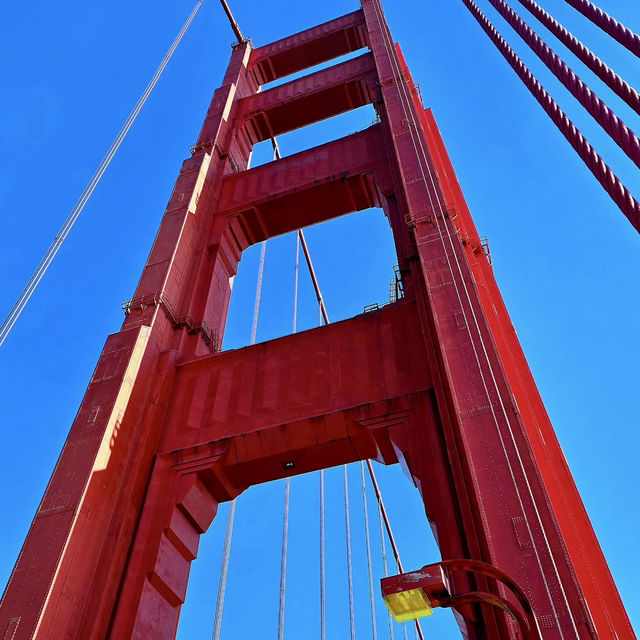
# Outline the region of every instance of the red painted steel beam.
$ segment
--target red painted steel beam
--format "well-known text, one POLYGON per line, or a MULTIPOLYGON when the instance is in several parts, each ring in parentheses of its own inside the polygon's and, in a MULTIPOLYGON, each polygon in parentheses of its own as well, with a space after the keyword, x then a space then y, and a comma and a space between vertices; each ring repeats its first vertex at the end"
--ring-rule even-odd
POLYGON ((367 42, 362 12, 359 10, 256 49, 251 53, 250 68, 257 82, 261 85, 362 48, 366 46, 367 42))
MULTIPOLYGON (((197 315, 197 321, 223 327, 230 294, 230 281, 240 255, 225 239, 225 229, 212 233, 213 218, 203 215, 213 191, 231 165, 227 156, 216 153, 211 157, 202 150, 184 164, 134 297, 140 302, 131 309, 120 332, 109 336, 0 604, 0 634, 4 634, 16 618, 20 622, 11 632, 12 640, 73 638, 85 640, 106 639, 118 599, 124 569, 135 534, 162 428, 162 416, 171 388, 176 356, 208 352, 199 334, 192 335, 174 323, 172 308, 179 314, 188 313, 190 296, 195 295, 211 316, 197 315), (218 236, 214 250, 206 251, 212 237, 218 236), (200 173, 207 178, 202 184, 198 179, 200 173)), ((203 129, 224 151, 233 148, 230 131, 224 119, 238 99, 258 88, 245 70, 251 44, 245 43, 234 49, 223 87, 215 94, 203 129)), ((172 611, 167 621, 169 631, 179 611, 172 611)), ((247 158, 237 154, 237 165, 245 168, 247 158)), ((150 632, 146 637, 165 638, 163 634, 150 632)))
POLYGON ((630 632, 624 607, 572 476, 560 444, 552 426, 493 274, 492 268, 485 258, 481 242, 432 112, 428 110, 424 114, 424 126, 438 172, 441 177, 446 198, 457 214, 456 222, 477 282, 483 305, 523 420, 525 425, 561 531, 598 630, 605 629, 614 624, 618 626, 618 633, 630 632))
MULTIPOLYGON (((455 529, 438 525, 438 512, 432 515, 439 541, 456 534, 463 538, 471 551, 467 557, 487 562, 512 575, 518 584, 527 586, 528 596, 539 619, 543 639, 567 637, 596 639, 592 617, 576 574, 573 558, 557 525, 556 507, 551 505, 547 488, 529 436, 538 426, 534 423, 525 425, 513 395, 512 384, 494 340, 492 327, 487 318, 495 309, 485 307, 471 265, 485 256, 469 258, 464 237, 457 230, 456 212, 448 198, 424 128, 423 111, 410 82, 408 71, 392 40, 378 0, 363 0, 362 4, 383 93, 382 124, 388 126, 403 180, 405 218, 413 235, 420 258, 415 289, 420 308, 425 310, 422 323, 435 345, 439 366, 432 374, 443 386, 435 389, 443 432, 452 467, 462 516, 455 529)), ((512 638, 503 615, 480 611, 486 637, 512 638)), ((619 630, 619 637, 631 638, 624 610, 621 618, 603 632, 619 630)), ((427 511, 434 487, 421 486, 427 511)), ((466 619, 461 625, 470 636, 475 638, 475 625, 466 619)), ((604 591, 611 592, 605 581, 599 585, 604 591)))
MULTIPOLYGON (((160 447, 160 453, 195 449, 208 443, 232 439, 234 443, 225 466, 238 467, 226 472, 240 490, 265 480, 265 465, 252 470, 250 463, 265 456, 270 447, 259 447, 266 434, 284 424, 297 423, 297 439, 307 447, 330 440, 322 437, 323 416, 389 401, 399 397, 427 392, 431 387, 427 358, 414 303, 404 301, 350 319, 252 346, 197 359, 178 366, 165 435, 160 447), (192 397, 201 399, 194 407, 192 397)), ((319 451, 314 464, 330 466, 330 454, 319 451)), ((355 460, 352 445, 345 441, 342 446, 351 451, 340 455, 340 460, 355 460)), ((269 480, 284 475, 280 463, 271 468, 269 480)), ((387 444, 384 455, 388 463, 396 459, 391 444, 387 444)), ((312 469, 296 462, 296 474, 324 467, 316 466, 312 469)))
POLYGON ((244 172, 228 175, 222 184, 217 213, 235 219, 232 227, 240 245, 244 247, 262 240, 344 214, 379 205, 378 194, 370 179, 376 171, 384 172, 386 153, 380 127, 375 125, 363 131, 329 143, 244 172))
POLYGON ((245 130, 252 145, 253 144, 365 105, 375 101, 377 94, 375 67, 371 53, 361 56, 244 99, 239 102, 235 126, 245 130))

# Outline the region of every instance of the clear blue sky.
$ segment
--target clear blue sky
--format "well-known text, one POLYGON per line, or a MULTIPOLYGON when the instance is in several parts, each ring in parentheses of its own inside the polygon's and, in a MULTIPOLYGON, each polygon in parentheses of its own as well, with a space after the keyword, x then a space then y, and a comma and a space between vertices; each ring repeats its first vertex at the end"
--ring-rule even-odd
MULTIPOLYGON (((388 0, 384 9, 427 105, 432 106, 480 233, 489 237, 496 276, 549 412, 633 622, 640 625, 637 544, 640 524, 638 490, 640 341, 638 337, 640 239, 485 36, 459 0, 388 0)), ((0 401, 3 450, 0 483, 3 511, 0 539, 0 585, 5 584, 107 335, 120 329, 120 303, 132 295, 181 163, 195 139, 213 90, 221 81, 233 38, 217 0, 208 0, 81 219, 8 341, 0 350, 0 401)), ((190 0, 91 1, 4 2, 0 8, 0 206, 5 236, 0 257, 0 314, 5 315, 77 198, 194 3, 190 0)), ((223 636, 252 633, 275 638, 282 485, 252 489, 240 499, 223 636), (251 615, 247 615, 247 588, 252 592, 251 615)), ((354 316, 368 303, 387 301, 393 254, 390 232, 380 212, 367 212, 309 230, 308 237, 332 320, 354 316)), ((287 633, 317 633, 316 477, 294 480, 287 633)), ((357 0, 313 2, 231 0, 238 21, 257 46, 358 8, 357 0)), ((627 185, 640 197, 638 171, 483 0, 482 7, 627 185)), ((210 638, 225 508, 202 544, 180 630, 180 638, 210 638)), ((291 324, 294 239, 285 236, 269 243, 259 341, 289 333, 291 324)), ((396 468, 382 477, 408 568, 415 568, 438 559, 415 494, 396 468)), ((347 638, 341 480, 336 470, 328 473, 329 524, 330 635, 347 638)), ((640 84, 640 66, 631 54, 607 38, 561 0, 544 0, 543 5, 637 88, 640 84)), ((257 262, 256 247, 244 256, 236 283, 225 347, 239 347, 249 342, 257 262)), ((281 138, 285 155, 369 125, 374 112, 363 110, 281 138)), ((350 478, 357 555, 358 636, 369 635, 358 470, 353 467, 350 478)), ((563 55, 633 129, 640 130, 640 119, 558 45, 563 55)), ((599 0, 597 4, 640 33, 640 8, 636 0, 599 0)), ((315 325, 316 313, 308 278, 301 279, 300 330, 315 325)), ((446 614, 424 623, 430 637, 457 637, 446 614)), ((256 163, 269 159, 264 145, 256 153, 256 163)), ((378 600, 379 626, 386 624, 378 600)))

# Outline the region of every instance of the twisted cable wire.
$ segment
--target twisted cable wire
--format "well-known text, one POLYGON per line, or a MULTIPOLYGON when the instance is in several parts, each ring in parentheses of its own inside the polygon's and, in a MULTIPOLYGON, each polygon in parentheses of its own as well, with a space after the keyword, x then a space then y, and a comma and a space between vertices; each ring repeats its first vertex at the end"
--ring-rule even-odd
POLYGON ((78 219, 128 133, 148 99, 193 21, 202 4, 203 0, 199 0, 186 21, 136 104, 104 157, 67 218, 7 316, 0 327, 0 346, 5 341, 63 244, 78 219))
MULTIPOLYGON (((383 516, 380 501, 377 502, 378 510, 378 516, 380 533, 382 557, 384 575, 386 578, 389 574, 388 569, 385 538, 383 520, 383 516)), ((390 612, 387 608, 388 623, 389 627, 389 634, 390 640, 395 640, 394 635, 393 624, 390 612)))
POLYGON ((320 601, 320 632, 321 640, 326 640, 326 589, 325 566, 325 494, 324 471, 322 468, 319 472, 320 510, 320 601))
POLYGON ((640 115, 640 95, 622 78, 579 40, 533 0, 517 0, 579 59, 611 89, 633 109, 640 115))
POLYGON ((251 343, 253 346, 256 342, 257 334, 257 329, 260 305, 262 289, 266 248, 266 241, 261 241, 261 252, 260 256, 258 276, 256 294, 252 327, 251 338, 251 343))
POLYGON ((372 625, 372 636, 373 640, 377 640, 377 630, 375 604, 373 581, 372 558, 371 549, 368 510, 366 491, 366 484, 364 466, 364 462, 360 460, 362 494, 363 502, 364 520, 368 573, 370 602, 372 625))
POLYGON ((493 25, 472 0, 461 0, 465 5, 510 65, 587 166, 594 176, 600 183, 637 231, 640 232, 640 205, 630 192, 557 104, 522 61, 501 36, 493 25))
POLYGON ((345 522, 346 544, 347 557, 348 579, 349 607, 350 635, 350 640, 355 640, 355 623, 354 604, 353 585, 352 562, 351 537, 349 496, 348 479, 348 469, 347 464, 343 465, 344 487, 345 522))
POLYGON ((640 168, 640 141, 636 135, 577 75, 511 8, 504 0, 488 0, 494 7, 561 82, 620 147, 635 164, 640 168))
POLYGON ((285 481, 284 504, 284 510, 281 559, 281 573, 279 603, 278 636, 278 640, 283 640, 284 636, 285 603, 286 597, 287 567, 288 535, 289 512, 290 500, 290 488, 291 480, 288 476, 285 481))
POLYGON ((231 545, 236 504, 235 498, 230 504, 227 520, 225 535, 223 555, 216 605, 213 634, 212 636, 213 640, 219 640, 221 628, 223 610, 226 588, 231 545))
POLYGON ((600 28, 637 56, 640 57, 640 36, 629 29, 588 0, 566 0, 564 1, 581 13, 600 28))

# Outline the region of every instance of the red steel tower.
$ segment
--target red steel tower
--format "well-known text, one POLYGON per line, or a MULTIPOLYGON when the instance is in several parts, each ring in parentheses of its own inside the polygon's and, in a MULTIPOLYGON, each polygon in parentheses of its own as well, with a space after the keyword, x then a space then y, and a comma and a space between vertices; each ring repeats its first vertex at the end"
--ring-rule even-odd
POLYGON ((11 640, 174 639, 192 561, 219 505, 254 484, 357 460, 374 459, 385 464, 401 463, 420 491, 444 560, 454 562, 450 588, 462 597, 454 608, 464 638, 522 638, 517 624, 496 603, 515 603, 509 589, 478 568, 478 560, 508 575, 531 606, 541 639, 631 639, 635 637, 524 357, 431 112, 423 106, 397 44, 393 43, 379 0, 362 0, 360 10, 257 49, 248 40, 235 45, 222 86, 215 92, 192 156, 184 164, 121 331, 109 337, 0 605, 0 637, 11 640), (351 212, 382 206, 393 231, 405 294, 398 302, 346 321, 227 353, 219 351, 235 272, 244 249, 262 240, 351 212), (253 144, 366 104, 375 106, 380 121, 363 131, 248 171, 253 144), (264 84, 365 47, 361 56, 264 91, 264 84))

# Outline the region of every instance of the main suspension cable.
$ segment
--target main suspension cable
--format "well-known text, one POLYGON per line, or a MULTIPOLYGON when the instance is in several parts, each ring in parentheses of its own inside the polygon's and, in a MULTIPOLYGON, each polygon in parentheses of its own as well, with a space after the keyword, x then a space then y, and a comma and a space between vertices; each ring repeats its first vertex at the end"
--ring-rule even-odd
POLYGON ((538 20, 602 81, 640 115, 640 95, 629 84, 571 33, 559 23, 534 0, 517 0, 538 20))
POLYGON ((7 316, 0 327, 0 346, 2 345, 20 316, 76 222, 107 169, 160 78, 199 10, 204 0, 199 0, 164 57, 148 85, 131 112, 103 159, 50 246, 7 316))
POLYGON ((594 176, 600 183, 637 231, 640 231, 640 204, 586 139, 539 82, 523 62, 505 41, 492 24, 472 0, 462 0, 474 17, 526 86, 577 153, 594 176))
POLYGON ((640 36, 629 29, 588 0, 564 0, 604 31, 637 56, 640 57, 640 36))
POLYGON ((640 142, 637 136, 577 75, 537 34, 527 23, 523 20, 502 0, 489 0, 490 3, 520 36, 532 50, 607 133, 634 163, 640 168, 640 142))

